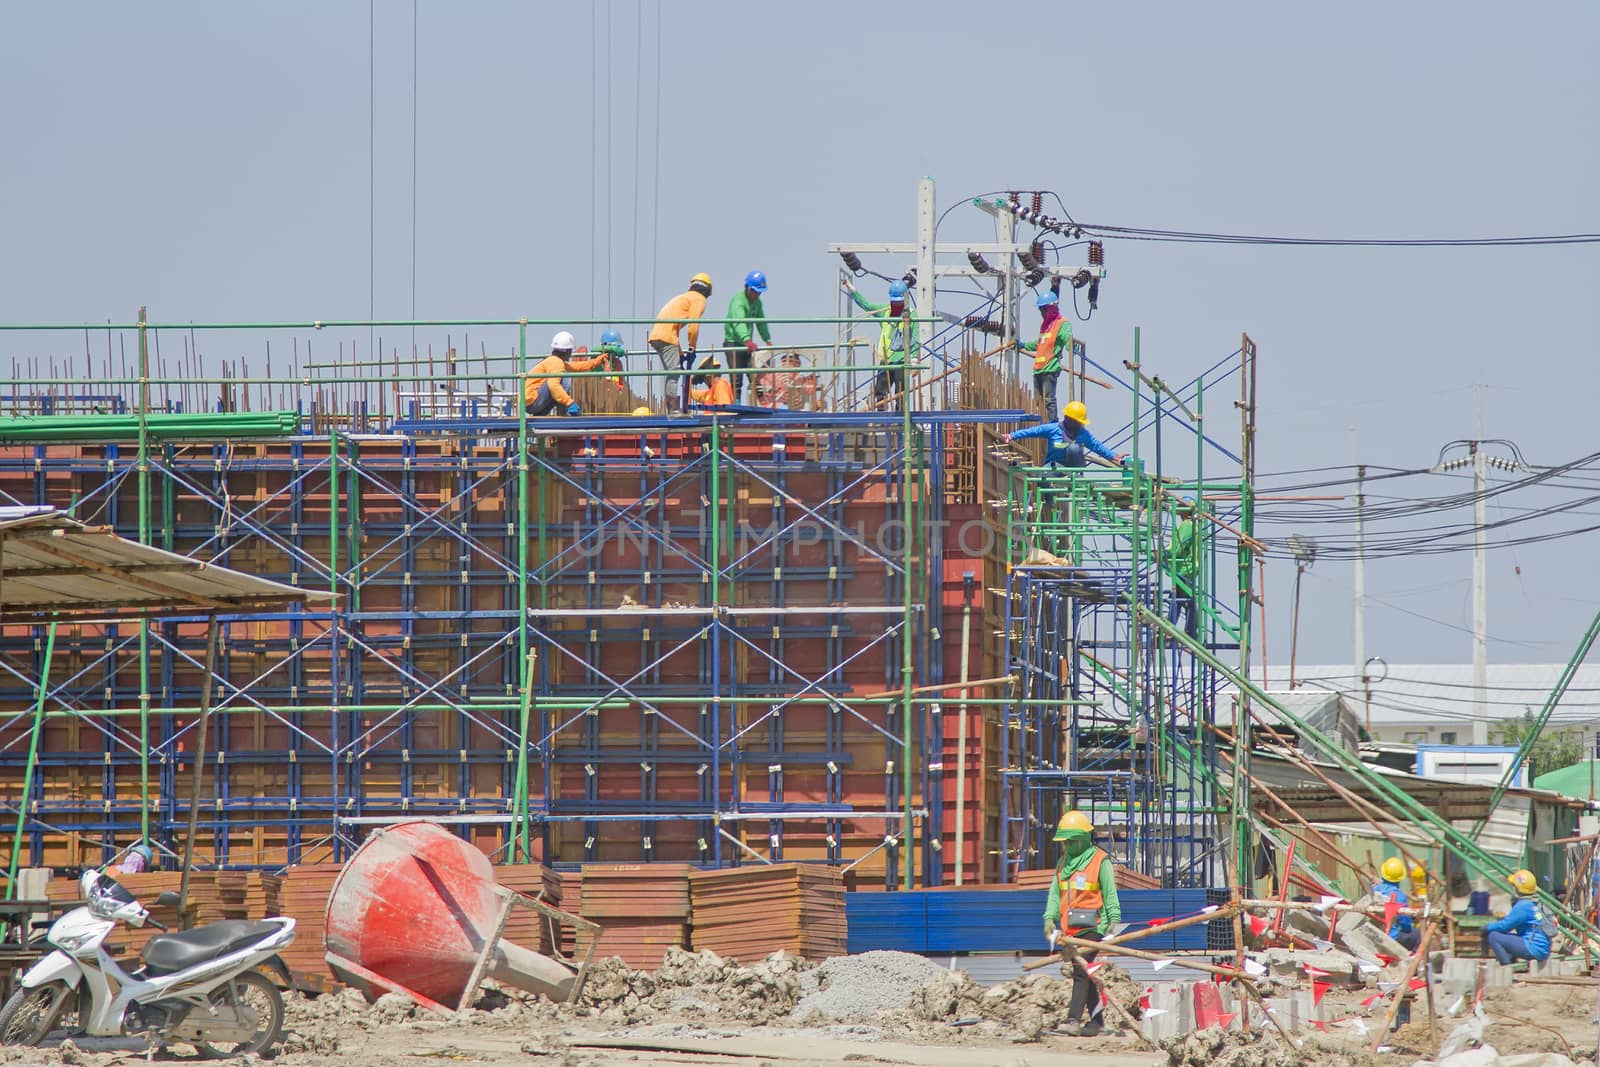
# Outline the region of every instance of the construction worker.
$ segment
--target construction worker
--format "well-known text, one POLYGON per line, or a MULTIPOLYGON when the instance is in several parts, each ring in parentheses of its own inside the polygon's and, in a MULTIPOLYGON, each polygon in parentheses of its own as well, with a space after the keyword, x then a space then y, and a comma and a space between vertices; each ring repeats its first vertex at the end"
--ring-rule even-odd
POLYGON ((877 369, 874 377, 872 394, 874 407, 887 407, 891 396, 898 396, 905 386, 905 365, 909 352, 914 359, 919 350, 918 329, 916 323, 906 318, 907 282, 895 279, 888 288, 888 304, 875 304, 861 295, 847 278, 842 285, 855 304, 870 316, 882 319, 880 333, 874 349, 877 369))
POLYGON ((1180 520, 1175 527, 1166 553, 1173 586, 1170 620, 1175 626, 1179 625, 1180 615, 1184 617, 1183 627, 1188 636, 1197 637, 1199 624, 1196 600, 1197 579, 1199 570, 1199 550, 1198 521, 1192 503, 1179 509, 1180 520))
POLYGON ((118 870, 122 874, 134 874, 144 872, 148 870, 154 858, 152 849, 143 840, 132 846, 122 855, 118 870))
POLYGON ((1427 872, 1419 862, 1411 867, 1410 876, 1412 887, 1412 896, 1425 900, 1428 895, 1428 883, 1427 872))
POLYGON ((1070 322, 1061 315, 1059 304, 1059 279, 1049 290, 1038 295, 1037 306, 1041 315, 1041 333, 1038 342, 1024 342, 1018 347, 1033 354, 1033 377, 1036 393, 1043 402, 1046 421, 1055 422, 1058 417, 1058 384, 1064 356, 1070 361, 1072 346, 1072 332, 1070 322))
MULTIPOLYGON (((1400 858, 1391 856, 1385 859, 1380 866, 1381 880, 1372 887, 1371 896, 1379 904, 1396 903, 1402 906, 1409 906, 1409 898, 1401 883, 1407 872, 1404 862, 1400 858)), ((1410 915, 1396 915, 1386 931, 1388 936, 1411 952, 1415 952, 1420 941, 1420 931, 1416 930, 1410 915)))
POLYGON ((733 389, 726 375, 713 373, 721 369, 721 365, 711 356, 703 361, 698 369, 700 373, 691 380, 690 401, 704 406, 719 407, 730 405, 734 400, 733 389))
MULTIPOLYGON (((755 354, 760 348, 755 339, 757 331, 767 345, 771 346, 771 337, 761 298, 767 289, 767 281, 762 271, 752 271, 744 278, 744 287, 731 299, 724 328, 724 347, 730 367, 743 370, 752 367, 755 354)), ((737 374, 733 385, 735 401, 741 401, 747 375, 737 374)))
POLYGON ((1505 917, 1490 923, 1484 928, 1487 945, 1501 965, 1508 965, 1518 959, 1547 960, 1551 952, 1551 938, 1556 928, 1546 917, 1543 906, 1537 898, 1538 887, 1536 877, 1528 869, 1520 869, 1507 876, 1515 899, 1512 907, 1505 917))
MULTIPOLYGON (((664 369, 671 372, 686 370, 693 365, 699 338, 700 321, 712 290, 712 280, 706 273, 697 273, 692 278, 687 291, 674 297, 663 306, 646 342, 657 354, 664 369), (687 325, 687 349, 681 345, 687 325)), ((666 379, 666 394, 670 407, 678 406, 680 399, 678 374, 672 373, 666 379)))
POLYGON ((1009 442, 1033 438, 1042 438, 1048 441, 1045 465, 1081 468, 1086 464, 1085 452, 1092 452, 1109 461, 1121 463, 1128 457, 1115 454, 1091 434, 1087 428, 1089 423, 1086 407, 1082 401, 1073 400, 1067 404, 1059 422, 1049 421, 1005 435, 1003 440, 1009 442))
MULTIPOLYGON (((1102 940, 1121 920, 1120 906, 1113 866, 1106 852, 1092 845, 1093 824, 1083 812, 1072 810, 1061 816, 1053 839, 1062 843, 1062 855, 1051 883, 1044 919, 1046 937, 1053 947, 1061 934, 1089 940, 1102 940)), ((1064 1032, 1086 1036, 1099 1033, 1102 1027, 1100 997, 1085 964, 1092 963, 1097 953, 1071 952, 1073 984, 1064 1032)))
POLYGON ((529 374, 524 384, 524 405, 529 416, 543 416, 559 411, 569 416, 582 415, 581 406, 574 400, 561 376, 570 371, 583 372, 604 365, 610 357, 603 351, 594 357, 574 357, 575 339, 569 331, 561 331, 553 336, 551 354, 540 361, 529 374))

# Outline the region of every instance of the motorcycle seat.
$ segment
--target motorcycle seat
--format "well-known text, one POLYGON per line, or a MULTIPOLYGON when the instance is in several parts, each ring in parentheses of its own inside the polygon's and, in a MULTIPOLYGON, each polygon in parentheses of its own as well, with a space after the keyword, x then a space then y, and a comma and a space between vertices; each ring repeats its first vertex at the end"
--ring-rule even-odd
POLYGON ((239 920, 223 920, 182 932, 158 934, 148 941, 141 954, 149 973, 172 973, 246 947, 278 932, 282 926, 276 923, 239 920))

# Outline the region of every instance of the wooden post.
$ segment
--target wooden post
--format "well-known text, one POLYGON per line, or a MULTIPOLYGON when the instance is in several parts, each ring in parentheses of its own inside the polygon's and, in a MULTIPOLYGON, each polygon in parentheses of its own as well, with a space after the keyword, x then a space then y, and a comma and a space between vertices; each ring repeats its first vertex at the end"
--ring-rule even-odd
POLYGON ((210 717, 218 631, 217 615, 208 616, 204 669, 201 682, 201 696, 195 746, 191 771, 192 775, 179 895, 178 918, 180 929, 188 926, 188 895, 193 867, 209 717, 210 717))

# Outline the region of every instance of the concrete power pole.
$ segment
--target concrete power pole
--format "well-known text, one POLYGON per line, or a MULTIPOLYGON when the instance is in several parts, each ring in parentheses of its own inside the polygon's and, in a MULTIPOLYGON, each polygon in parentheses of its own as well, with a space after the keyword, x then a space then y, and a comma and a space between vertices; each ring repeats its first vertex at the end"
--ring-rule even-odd
POLYGON ((1364 491, 1365 465, 1359 465, 1358 470, 1355 503, 1355 523, 1354 590, 1353 604, 1354 612, 1353 628, 1354 664, 1356 676, 1360 679, 1363 693, 1363 722, 1370 736, 1370 686, 1366 666, 1364 617, 1365 601, 1364 554, 1364 491))
POLYGON ((1480 442, 1474 441, 1471 446, 1474 477, 1474 545, 1472 579, 1473 617, 1473 683, 1475 699, 1475 717, 1473 723, 1473 744, 1486 744, 1488 740, 1488 710, 1486 686, 1487 652, 1487 626, 1485 537, 1486 513, 1485 495, 1486 483, 1486 458, 1480 442))

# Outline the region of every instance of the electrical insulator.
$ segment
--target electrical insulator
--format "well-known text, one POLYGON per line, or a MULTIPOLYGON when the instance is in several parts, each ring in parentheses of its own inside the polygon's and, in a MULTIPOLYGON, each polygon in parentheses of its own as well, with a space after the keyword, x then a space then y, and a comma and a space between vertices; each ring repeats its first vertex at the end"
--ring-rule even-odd
POLYGON ((910 288, 914 289, 917 285, 917 276, 915 267, 906 271, 901 280, 910 288))
POLYGON ((1031 197, 1031 208, 1034 213, 1040 212, 1042 208, 1043 195, 1042 192, 1034 191, 1031 197))
POLYGON ((863 268, 859 256, 852 252, 840 252, 841 257, 848 269, 857 274, 863 273, 863 268))
POLYGON ((968 251, 967 256, 970 264, 973 269, 983 273, 992 273, 991 268, 984 257, 979 253, 975 251, 968 251))
POLYGON ((1080 269, 1071 279, 1071 284, 1074 289, 1080 289, 1089 284, 1092 279, 1091 273, 1086 269, 1080 269))
POLYGON ((1102 266, 1104 263, 1104 247, 1102 242, 1098 241, 1091 241, 1088 246, 1088 263, 1092 266, 1102 266))
POLYGON ((1018 253, 1018 258, 1025 271, 1032 272, 1041 269, 1041 265, 1034 253, 1038 246, 1036 244, 1030 249, 1022 251, 1018 253))
POLYGON ((1009 194, 1009 205, 1014 211, 1019 207, 1020 201, 1020 197, 1018 191, 1011 191, 1009 194))
POLYGON ((1037 287, 1046 275, 1046 271, 1040 266, 1029 271, 1025 279, 1026 283, 1029 287, 1037 287))

